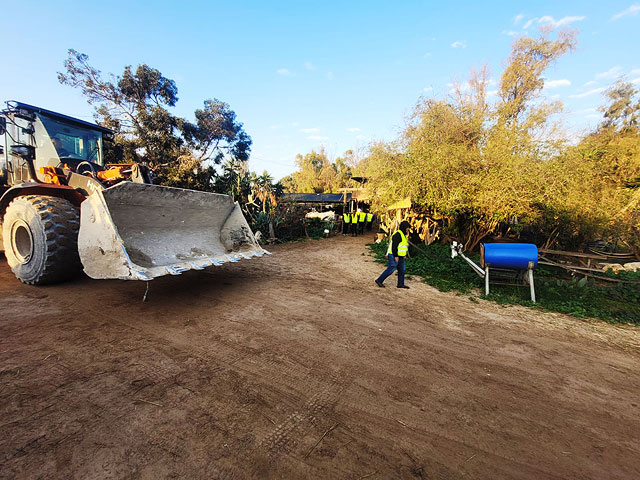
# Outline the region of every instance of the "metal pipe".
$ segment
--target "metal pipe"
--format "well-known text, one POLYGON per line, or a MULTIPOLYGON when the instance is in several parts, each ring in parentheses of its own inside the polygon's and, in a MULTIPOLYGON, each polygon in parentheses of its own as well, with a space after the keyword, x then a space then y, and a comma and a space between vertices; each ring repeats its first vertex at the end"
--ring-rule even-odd
POLYGON ((485 278, 485 296, 488 296, 489 294, 490 283, 489 280, 489 268, 490 267, 486 266, 484 278, 485 278))
POLYGON ((459 254, 473 269, 480 277, 484 278, 485 276, 485 272, 483 269, 470 259, 461 252, 459 252, 459 254))
POLYGON ((483 278, 485 277, 485 273, 481 267, 476 264, 470 259, 464 255, 463 251, 463 244, 458 244, 455 240, 451 246, 451 257, 452 259, 459 255, 466 261, 479 276, 483 278))
POLYGON ((528 275, 528 279, 530 287, 531 301, 536 304, 535 288, 534 284, 533 269, 533 262, 529 262, 528 275))

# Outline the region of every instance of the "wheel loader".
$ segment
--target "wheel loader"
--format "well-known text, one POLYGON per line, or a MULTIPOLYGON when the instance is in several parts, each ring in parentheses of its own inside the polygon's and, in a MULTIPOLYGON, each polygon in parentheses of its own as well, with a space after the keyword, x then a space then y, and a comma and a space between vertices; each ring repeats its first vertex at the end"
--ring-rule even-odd
POLYGON ((106 128, 78 119, 20 102, 10 101, 0 113, 0 212, 2 244, 8 264, 18 279, 27 284, 38 285, 60 282, 73 278, 82 270, 93 279, 127 279, 148 281, 163 275, 176 275, 191 269, 201 270, 206 267, 269 254, 257 242, 238 205, 227 195, 153 185, 150 171, 142 164, 104 164, 104 143, 113 139, 113 132, 106 128))

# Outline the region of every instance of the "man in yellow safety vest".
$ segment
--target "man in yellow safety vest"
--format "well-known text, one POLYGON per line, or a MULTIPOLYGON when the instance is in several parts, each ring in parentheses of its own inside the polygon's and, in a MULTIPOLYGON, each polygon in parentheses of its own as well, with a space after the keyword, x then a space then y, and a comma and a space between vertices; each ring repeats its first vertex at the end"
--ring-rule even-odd
POLYGON ((410 228, 409 222, 403 221, 396 232, 391 236, 387 252, 388 266, 386 269, 375 281, 378 287, 385 288, 383 281, 395 271, 397 267, 398 273, 398 279, 397 288, 408 289, 409 287, 404 284, 405 262, 405 256, 407 255, 409 247, 408 236, 410 228))
POLYGON ((350 226, 351 220, 351 214, 347 212, 343 212, 343 228, 342 230, 343 236, 346 236, 348 232, 350 226))
POLYGON ((372 230, 373 216, 374 216, 373 213, 369 212, 366 215, 366 224, 367 231, 371 231, 372 230))
POLYGON ((356 236, 357 234, 357 213, 358 212, 355 211, 351 212, 351 218, 350 231, 352 236, 356 236))
POLYGON ((358 228, 359 232, 358 233, 362 235, 364 232, 364 227, 366 219, 366 214, 360 209, 358 209, 358 228))

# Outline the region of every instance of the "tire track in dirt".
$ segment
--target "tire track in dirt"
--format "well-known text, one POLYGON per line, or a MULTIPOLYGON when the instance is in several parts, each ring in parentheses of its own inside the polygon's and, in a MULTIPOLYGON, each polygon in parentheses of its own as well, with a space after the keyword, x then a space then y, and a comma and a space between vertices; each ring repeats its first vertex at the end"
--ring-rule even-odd
POLYGON ((331 375, 323 388, 312 395, 302 407, 289 414, 287 418, 281 422, 258 443, 259 447, 267 451, 270 458, 276 458, 284 452, 289 453, 297 447, 301 437, 311 429, 315 429, 325 416, 333 416, 333 411, 343 392, 351 381, 344 372, 338 371, 331 375))

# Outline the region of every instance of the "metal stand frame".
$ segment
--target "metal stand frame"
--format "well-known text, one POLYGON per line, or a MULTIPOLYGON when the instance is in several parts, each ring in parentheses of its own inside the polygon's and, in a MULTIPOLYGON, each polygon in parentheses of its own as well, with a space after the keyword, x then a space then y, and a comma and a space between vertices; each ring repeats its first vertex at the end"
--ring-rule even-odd
MULTIPOLYGON (((452 259, 459 255, 464 259, 481 278, 484 278, 485 286, 485 296, 488 296, 490 291, 490 264, 485 265, 484 270, 465 255, 462 250, 464 246, 454 241, 451 247, 452 253, 452 259)), ((531 301, 536 304, 535 288, 533 275, 534 263, 535 262, 529 261, 526 276, 524 277, 524 281, 529 284, 530 289, 531 301)), ((524 270, 517 270, 521 272, 524 270)))

